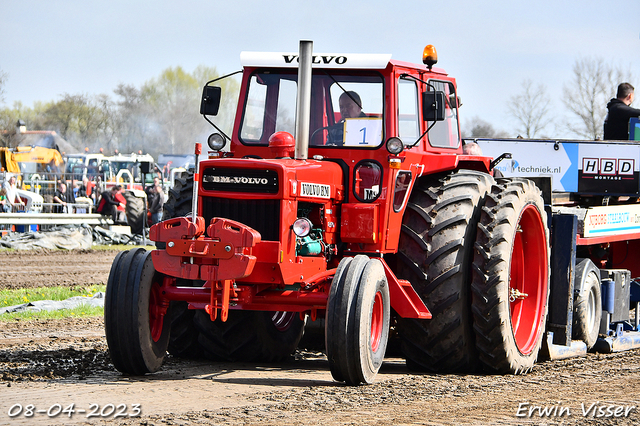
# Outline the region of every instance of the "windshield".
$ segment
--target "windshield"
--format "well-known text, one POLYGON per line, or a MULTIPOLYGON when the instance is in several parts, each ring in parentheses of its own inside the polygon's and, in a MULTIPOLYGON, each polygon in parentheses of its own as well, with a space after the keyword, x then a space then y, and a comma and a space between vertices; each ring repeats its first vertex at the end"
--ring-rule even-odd
POLYGON ((84 160, 83 158, 75 157, 68 157, 67 159, 65 171, 67 173, 73 173, 78 171, 78 168, 81 172, 84 165, 84 160))
MULTIPOLYGON (((353 72, 346 74, 322 71, 314 71, 312 79, 311 97, 310 146, 352 147, 370 148, 379 146, 383 140, 383 105, 384 89, 382 76, 373 72, 353 72)), ((285 131, 295 135, 295 122, 297 87, 297 70, 277 72, 259 70, 250 77, 248 92, 245 101, 243 118, 240 128, 240 138, 243 143, 254 145, 267 145, 269 137, 275 132, 285 131)))
POLYGON ((128 170, 132 177, 135 182, 141 182, 141 176, 139 164, 138 162, 130 161, 112 161, 110 165, 111 171, 112 174, 117 176, 120 173, 122 176, 124 170, 128 170))

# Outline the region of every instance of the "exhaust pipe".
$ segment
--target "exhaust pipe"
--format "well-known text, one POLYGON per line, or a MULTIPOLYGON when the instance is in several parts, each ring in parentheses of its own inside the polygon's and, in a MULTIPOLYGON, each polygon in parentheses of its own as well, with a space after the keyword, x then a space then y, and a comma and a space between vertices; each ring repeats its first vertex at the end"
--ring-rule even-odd
POLYGON ((299 48, 298 90, 297 95, 296 119, 295 152, 295 159, 299 159, 303 160, 308 158, 310 122, 311 90, 312 66, 313 42, 308 40, 301 40, 299 48))

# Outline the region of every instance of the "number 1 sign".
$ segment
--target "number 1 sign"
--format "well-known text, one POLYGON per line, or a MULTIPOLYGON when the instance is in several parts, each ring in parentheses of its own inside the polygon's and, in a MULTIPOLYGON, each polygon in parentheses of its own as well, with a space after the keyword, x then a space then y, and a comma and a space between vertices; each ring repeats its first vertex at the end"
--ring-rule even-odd
POLYGON ((347 146, 358 147, 356 146, 371 147, 378 146, 382 140, 382 120, 379 118, 361 117, 363 118, 356 118, 346 119, 344 125, 344 145, 347 146))

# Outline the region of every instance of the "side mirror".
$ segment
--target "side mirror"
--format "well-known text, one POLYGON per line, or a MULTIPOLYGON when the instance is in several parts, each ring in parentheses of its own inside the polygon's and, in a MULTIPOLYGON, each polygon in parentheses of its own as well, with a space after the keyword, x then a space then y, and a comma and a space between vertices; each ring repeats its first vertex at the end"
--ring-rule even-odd
POLYGON ((204 86, 200 109, 200 114, 205 115, 210 115, 214 116, 218 114, 220 104, 221 96, 221 88, 216 86, 204 86))
POLYGON ((422 93, 423 119, 425 121, 442 121, 445 119, 444 108, 445 97, 444 92, 440 91, 427 91, 422 93))

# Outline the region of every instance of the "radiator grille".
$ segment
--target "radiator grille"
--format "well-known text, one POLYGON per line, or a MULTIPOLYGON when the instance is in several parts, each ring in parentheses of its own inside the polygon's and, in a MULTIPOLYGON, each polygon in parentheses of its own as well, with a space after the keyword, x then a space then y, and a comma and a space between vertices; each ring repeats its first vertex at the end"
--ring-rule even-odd
POLYGON ((234 199, 212 198, 203 198, 202 207, 202 213, 207 225, 213 217, 221 217, 237 221, 251 227, 260 233, 263 241, 278 241, 280 233, 280 200, 276 199, 260 200, 244 200, 234 199))

